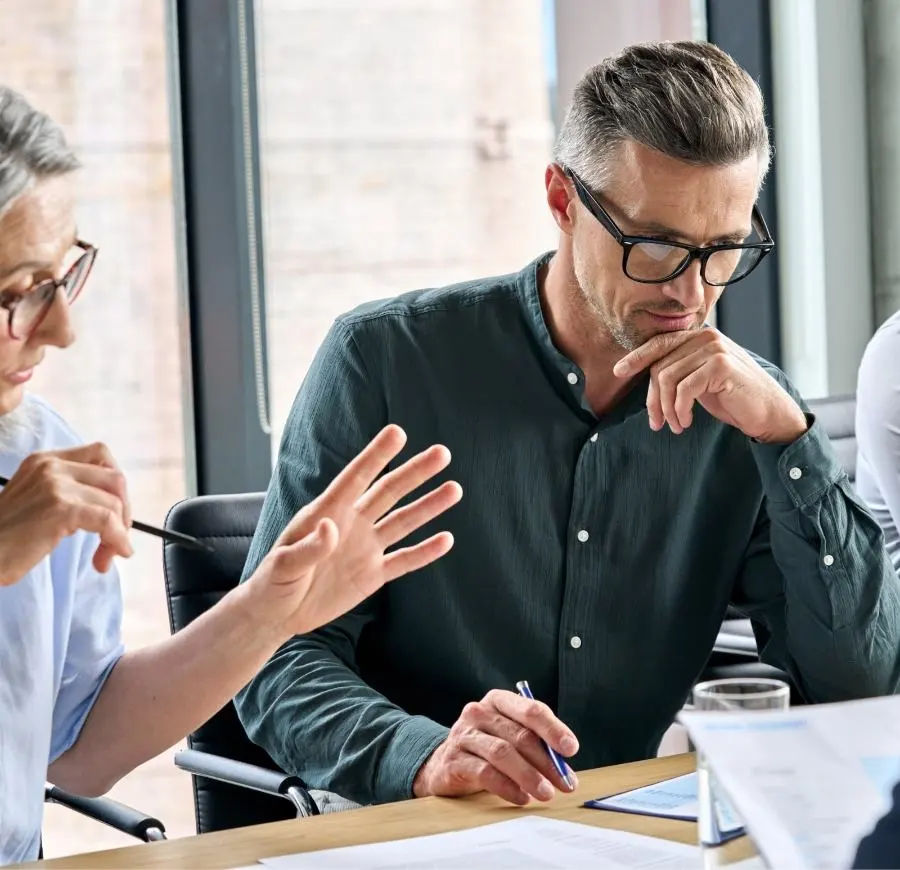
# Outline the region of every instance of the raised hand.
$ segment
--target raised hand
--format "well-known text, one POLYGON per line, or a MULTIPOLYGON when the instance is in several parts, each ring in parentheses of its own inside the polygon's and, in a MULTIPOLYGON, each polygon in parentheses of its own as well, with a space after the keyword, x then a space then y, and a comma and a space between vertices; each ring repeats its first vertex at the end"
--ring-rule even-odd
POLYGON ((267 623, 290 635, 307 632, 344 614, 391 580, 428 565, 448 552, 454 541, 448 532, 439 533, 416 545, 386 553, 386 550, 457 503, 463 493, 458 483, 448 482, 398 510, 396 504, 445 468, 451 459, 447 448, 435 445, 407 461, 404 465, 379 478, 387 465, 399 454, 407 438, 398 426, 388 426, 339 474, 323 494, 297 513, 248 583, 249 605, 267 623))

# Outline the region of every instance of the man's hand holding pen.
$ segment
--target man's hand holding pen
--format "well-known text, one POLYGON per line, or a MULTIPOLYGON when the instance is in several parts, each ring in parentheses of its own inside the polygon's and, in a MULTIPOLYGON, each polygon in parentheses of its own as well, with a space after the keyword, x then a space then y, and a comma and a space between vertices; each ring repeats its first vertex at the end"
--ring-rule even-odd
MULTIPOLYGON (((573 790, 557 771, 547 750, 547 746, 567 758, 578 752, 578 741, 570 729, 556 717, 546 704, 520 696, 510 691, 492 690, 480 702, 467 704, 446 738, 418 771, 413 784, 414 795, 418 797, 433 795, 460 796, 486 790, 516 805, 526 805, 531 800, 550 801, 558 790, 567 793, 573 790)), ((573 786, 578 784, 573 772, 568 773, 573 786)))

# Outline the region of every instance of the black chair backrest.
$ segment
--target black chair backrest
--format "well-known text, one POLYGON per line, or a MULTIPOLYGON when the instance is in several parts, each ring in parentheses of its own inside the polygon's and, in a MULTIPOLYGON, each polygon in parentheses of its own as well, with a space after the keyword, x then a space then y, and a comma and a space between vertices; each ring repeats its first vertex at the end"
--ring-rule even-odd
MULTIPOLYGON (((166 543, 164 550, 164 569, 171 632, 178 631, 200 616, 239 583, 252 537, 259 520, 264 493, 238 495, 204 496, 188 499, 173 507, 166 520, 166 528, 196 537, 213 545, 216 552, 205 553, 166 543)), ((197 829, 201 833, 292 818, 297 814, 288 801, 219 782, 193 776, 197 829)), ((191 748, 277 770, 277 766, 265 752, 250 741, 238 719, 234 705, 230 703, 189 737, 188 742, 191 748)))
POLYGON ((808 405, 823 427, 833 445, 838 458, 846 470, 851 482, 855 482, 856 472, 857 445, 855 427, 856 400, 853 394, 807 401, 808 405))

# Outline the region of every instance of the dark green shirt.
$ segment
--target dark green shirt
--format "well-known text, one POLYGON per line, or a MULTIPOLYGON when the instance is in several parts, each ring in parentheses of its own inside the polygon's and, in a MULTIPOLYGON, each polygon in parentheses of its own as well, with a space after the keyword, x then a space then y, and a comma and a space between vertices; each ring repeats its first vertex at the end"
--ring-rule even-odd
MULTIPOLYGON (((254 570, 293 514, 316 496, 388 421, 402 425, 410 437, 405 456, 440 441, 454 454, 450 474, 464 486, 463 501, 429 530, 452 530, 456 547, 435 565, 390 585, 349 615, 283 646, 235 702, 248 733, 287 771, 362 803, 408 798, 415 773, 468 703, 524 678, 577 734, 582 747, 572 766, 581 769, 651 757, 706 661, 729 602, 753 618, 766 661, 787 669, 809 700, 824 701, 895 692, 898 682, 900 592, 877 525, 857 500, 818 423, 790 446, 761 445, 696 407, 693 424, 683 435, 649 429, 644 376, 611 412, 598 419, 583 399, 584 374, 552 344, 538 300, 537 273, 547 254, 518 274, 419 292, 364 306, 338 319, 318 353, 291 413, 245 574, 254 570)), ((775 366, 759 361, 773 378, 788 383, 775 366)))

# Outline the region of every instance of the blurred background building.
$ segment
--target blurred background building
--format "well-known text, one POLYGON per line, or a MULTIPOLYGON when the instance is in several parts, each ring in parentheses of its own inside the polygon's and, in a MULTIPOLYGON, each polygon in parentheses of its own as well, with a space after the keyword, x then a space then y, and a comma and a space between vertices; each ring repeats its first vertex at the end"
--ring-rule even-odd
MULTIPOLYGON (((50 355, 34 384, 87 438, 107 441, 128 474, 135 516, 160 523, 169 507, 188 493, 263 489, 293 396, 333 317, 361 302, 480 275, 513 271, 556 242, 543 197, 543 176, 558 121, 575 82, 590 64, 630 43, 651 39, 709 38, 730 51, 759 79, 769 102, 776 143, 775 169, 760 202, 778 241, 778 255, 724 298, 718 324, 732 336, 780 363, 809 397, 854 390, 856 364, 874 327, 900 306, 900 162, 895 142, 900 118, 900 13, 892 0, 251 0, 4 0, 0 5, 0 78, 62 123, 85 164, 79 180, 79 233, 102 251, 85 294, 74 309, 80 340, 64 357, 50 355)), ((138 535, 135 558, 121 566, 128 646, 149 644, 168 634, 159 546, 138 535)), ((194 832, 189 777, 174 770, 168 752, 119 783, 112 795, 162 817, 173 837, 194 832)), ((51 806, 44 831, 48 856, 125 843, 119 835, 51 806)))

